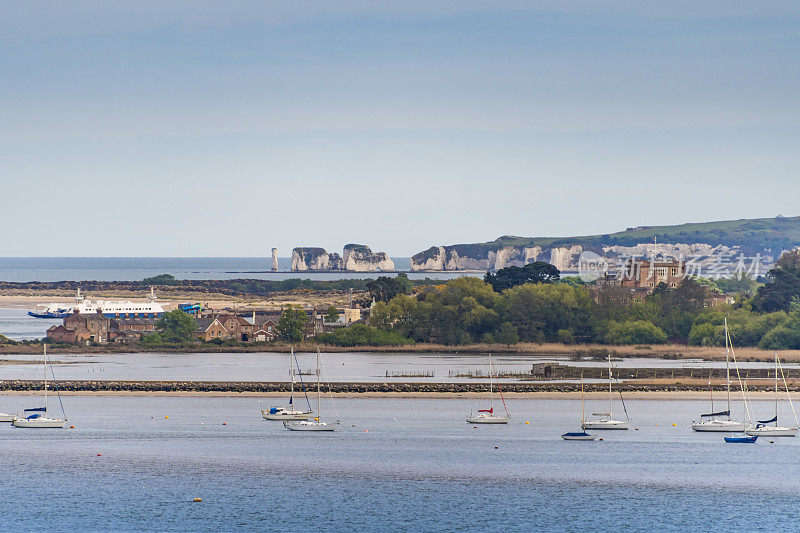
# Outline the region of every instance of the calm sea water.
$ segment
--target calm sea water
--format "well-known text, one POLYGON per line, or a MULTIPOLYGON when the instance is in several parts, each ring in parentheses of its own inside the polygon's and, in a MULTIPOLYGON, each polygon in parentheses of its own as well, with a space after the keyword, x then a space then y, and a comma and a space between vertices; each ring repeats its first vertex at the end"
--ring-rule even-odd
MULTIPOLYGON (((388 274, 374 273, 323 273, 269 272, 270 262, 268 257, 256 258, 218 257, 214 258, 129 258, 117 257, 95 258, 76 257, 50 258, 43 257, 23 258, 0 257, 0 281, 24 282, 33 281, 137 281, 149 277, 166 273, 174 275, 177 279, 225 279, 248 278, 279 280, 302 277, 317 280, 331 280, 375 277, 388 274)), ((452 273, 409 273, 410 278, 420 278, 448 279, 466 274, 452 273)), ((410 258, 393 258, 397 270, 409 270, 410 258)), ((290 258, 279 258, 279 269, 288 271, 291 263, 290 258)))
MULTIPOLYGON (((59 530, 294 531, 483 531, 487 530, 530 531, 627 530, 631 531, 796 530, 800 485, 797 462, 800 440, 791 438, 747 445, 725 444, 719 435, 693 434, 686 423, 703 407, 698 401, 629 401, 629 409, 639 430, 605 433, 603 442, 564 442, 559 433, 577 428, 578 401, 520 400, 510 404, 514 418, 508 426, 472 428, 463 418, 482 403, 474 400, 382 399, 342 399, 335 402, 342 429, 334 434, 292 433, 277 423, 260 420, 257 398, 69 396, 63 399, 71 430, 23 430, 0 425, 0 469, 4 474, 0 502, 4 529, 19 531, 59 530)), ((37 397, 2 395, 0 408, 11 410, 39 404, 37 397)))

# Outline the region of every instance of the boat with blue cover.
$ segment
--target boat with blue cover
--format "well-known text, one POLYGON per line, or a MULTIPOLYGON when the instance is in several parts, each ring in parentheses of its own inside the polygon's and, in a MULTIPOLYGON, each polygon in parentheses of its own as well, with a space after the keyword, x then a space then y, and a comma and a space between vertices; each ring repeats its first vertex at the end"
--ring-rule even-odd
POLYGON ((748 435, 744 433, 738 433, 728 436, 724 436, 724 440, 729 443, 755 443, 759 435, 748 435))

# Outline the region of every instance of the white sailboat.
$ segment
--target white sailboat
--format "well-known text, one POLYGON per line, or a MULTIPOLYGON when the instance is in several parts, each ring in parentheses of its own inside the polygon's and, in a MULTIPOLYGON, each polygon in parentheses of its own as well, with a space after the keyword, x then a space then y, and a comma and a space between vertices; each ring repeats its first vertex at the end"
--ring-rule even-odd
POLYGON ((730 391, 730 368, 729 364, 730 358, 731 346, 727 323, 727 318, 724 321, 724 328, 726 348, 726 381, 727 403, 727 409, 724 411, 715 412, 713 401, 713 390, 711 394, 711 412, 706 414, 701 414, 701 418, 700 422, 694 422, 691 427, 694 431, 703 432, 744 432, 746 425, 744 422, 735 421, 730 419, 731 408, 730 391))
POLYGON ((502 396, 502 392, 498 382, 498 387, 505 412, 505 416, 494 414, 493 401, 493 366, 491 356, 489 354, 489 370, 490 392, 490 408, 488 409, 478 410, 478 414, 474 416, 471 412, 470 416, 465 421, 472 424, 507 424, 511 418, 506 405, 502 396))
MULTIPOLYGON (((584 430, 580 432, 568 432, 561 435, 562 439, 566 440, 587 441, 591 441, 596 439, 597 435, 587 433, 584 428, 584 430)), ((581 421, 581 427, 583 428, 585 420, 585 407, 583 383, 583 374, 581 374, 581 404, 582 408, 581 421)))
POLYGON ((0 422, 13 422, 14 418, 15 418, 19 415, 12 414, 9 414, 0 412, 0 422))
POLYGON ((745 431, 746 435, 757 436, 778 436, 795 437, 798 431, 798 422, 797 415, 794 409, 782 369, 780 371, 783 378, 787 396, 795 418, 795 427, 784 427, 778 425, 778 383, 779 361, 777 351, 775 354, 775 370, 774 391, 775 395, 774 402, 774 416, 768 420, 761 420, 757 421, 756 425, 748 427, 745 431))
MULTIPOLYGON (((294 371, 296 360, 292 346, 291 350, 290 361, 291 387, 290 385, 290 398, 287 406, 273 406, 268 409, 261 409, 262 417, 267 420, 308 420, 311 416, 312 412, 309 404, 309 409, 305 410, 301 409, 296 409, 294 405, 294 395, 295 375, 294 371)), ((306 402, 308 398, 306 394, 306 402)))
MULTIPOLYGON (((47 361, 46 345, 44 345, 44 407, 28 409, 23 410, 27 413, 34 413, 27 416, 21 417, 17 416, 12 419, 12 426, 22 428, 63 428, 66 423, 66 416, 64 419, 48 417, 48 405, 47 400, 48 394, 47 361)), ((62 406, 62 416, 63 414, 63 404, 62 406)), ((59 394, 59 402, 60 400, 60 392, 59 394)))
POLYGON ((599 430, 627 430, 630 426, 630 421, 627 416, 626 411, 626 420, 615 420, 613 417, 613 407, 612 384, 613 380, 611 362, 611 354, 609 351, 608 358, 609 388, 609 408, 607 413, 593 413, 593 416, 600 417, 590 421, 583 421, 582 426, 584 430, 588 429, 599 430))
POLYGON ((292 431, 334 431, 339 422, 328 423, 321 420, 321 384, 320 361, 320 352, 317 348, 317 408, 316 412, 317 416, 309 420, 283 420, 284 427, 292 431))

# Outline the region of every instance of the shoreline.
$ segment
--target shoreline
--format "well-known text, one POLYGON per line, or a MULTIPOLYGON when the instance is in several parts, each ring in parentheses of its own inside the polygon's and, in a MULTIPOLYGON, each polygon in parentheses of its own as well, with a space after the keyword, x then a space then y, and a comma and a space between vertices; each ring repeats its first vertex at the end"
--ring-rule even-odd
MULTIPOLYGON (((169 395, 180 394, 206 396, 221 395, 285 396, 290 390, 290 382, 209 381, 133 381, 111 380, 59 380, 50 388, 64 394, 131 394, 135 395, 162 394, 169 395)), ((488 383, 344 383, 329 383, 327 394, 342 397, 423 397, 435 398, 458 397, 485 397, 490 391, 488 383)), ((551 383, 505 383, 503 393, 507 398, 521 397, 553 397, 570 398, 584 396, 588 398, 606 398, 608 394, 607 384, 551 383)), ((708 385, 702 381, 686 384, 678 382, 643 382, 623 382, 616 386, 615 393, 622 393, 631 398, 648 396, 670 398, 685 396, 695 398, 707 398, 709 393, 708 385)), ((0 384, 0 394, 41 394, 44 384, 43 380, 2 380, 0 384)), ((773 394, 772 386, 766 380, 762 383, 750 383, 748 394, 753 398, 771 399, 773 394)), ((800 392, 800 381, 791 381, 789 385, 790 392, 800 392)), ((719 394, 726 389, 719 383, 712 388, 719 394)), ((740 394, 731 390, 733 396, 740 394)))
MULTIPOLYGON (((425 353, 435 355, 457 355, 494 354, 545 357, 557 356, 588 359, 610 356, 617 358, 649 358, 673 360, 697 359, 707 361, 725 361, 724 348, 681 345, 677 344, 657 345, 623 345, 580 344, 570 345, 554 343, 520 343, 513 345, 491 344, 445 345, 427 343, 393 346, 354 346, 348 347, 319 344, 315 342, 290 343, 275 343, 245 344, 228 346, 204 343, 176 346, 165 345, 157 346, 125 345, 110 344, 93 346, 69 345, 48 345, 48 352, 54 355, 65 354, 192 353, 288 353, 293 347, 296 353, 315 352, 319 348, 324 353, 395 353, 399 355, 406 353, 425 353)), ((753 347, 735 349, 737 360, 741 362, 754 361, 772 362, 774 351, 766 351, 753 347)), ((27 344, 9 345, 0 345, 0 355, 36 355, 42 352, 41 342, 27 344)), ((800 362, 800 350, 784 350, 779 352, 782 362, 800 362)))

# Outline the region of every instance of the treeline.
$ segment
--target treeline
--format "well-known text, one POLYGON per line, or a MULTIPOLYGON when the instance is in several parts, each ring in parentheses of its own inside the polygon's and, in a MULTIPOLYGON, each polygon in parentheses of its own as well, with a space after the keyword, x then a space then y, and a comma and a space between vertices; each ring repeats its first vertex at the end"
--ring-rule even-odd
MULTIPOLYGON (((0 282, 0 290, 65 291, 75 292, 79 287, 84 291, 102 292, 123 290, 143 293, 149 291, 150 287, 162 288, 172 292, 179 291, 240 296, 261 295, 302 290, 321 292, 333 291, 344 292, 351 290, 358 292, 366 292, 370 290, 370 283, 375 280, 363 279, 320 280, 294 278, 283 280, 239 279, 221 280, 180 280, 169 274, 163 274, 138 281, 70 281, 48 282, 0 282)), ((386 279, 402 279, 400 285, 417 286, 434 285, 442 281, 430 279, 409 280, 402 272, 395 278, 386 279)))
MULTIPOLYGON (((618 287, 587 287, 570 280, 566 283, 541 264, 488 275, 485 281, 475 278, 458 278, 440 286, 425 287, 415 295, 401 294, 377 303, 371 311, 370 325, 381 331, 396 333, 413 341, 445 344, 537 342, 628 344, 686 343, 694 345, 719 346, 724 344, 723 323, 727 316, 732 339, 739 346, 758 346, 765 349, 800 349, 800 252, 785 253, 754 294, 743 290, 733 303, 712 304, 711 293, 715 285, 688 278, 676 288, 660 285, 642 301, 633 301, 629 289, 618 287)), ((742 285, 752 289, 754 284, 739 279, 742 285)))

